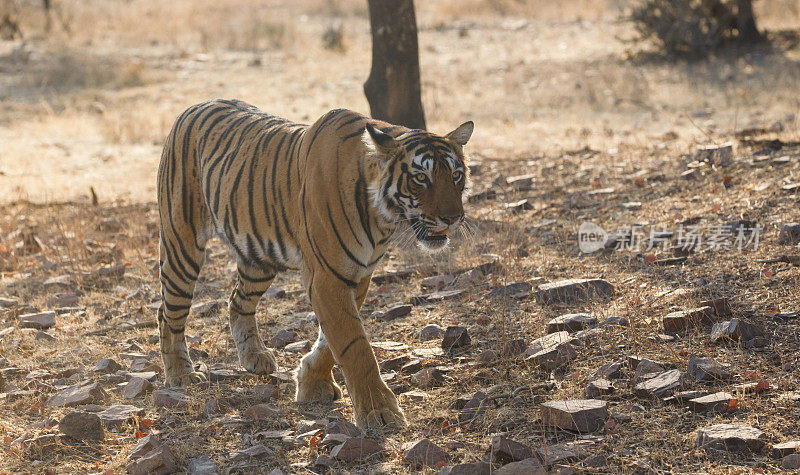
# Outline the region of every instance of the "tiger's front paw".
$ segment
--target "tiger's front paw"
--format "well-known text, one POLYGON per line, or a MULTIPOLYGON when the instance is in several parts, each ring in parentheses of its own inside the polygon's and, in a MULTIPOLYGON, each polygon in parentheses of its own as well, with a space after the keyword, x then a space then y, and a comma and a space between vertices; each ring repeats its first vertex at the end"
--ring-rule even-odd
POLYGON ((208 379, 204 373, 196 371, 192 371, 187 373, 167 375, 165 383, 166 387, 183 387, 203 382, 208 379))
POLYGON ((241 364, 246 370, 252 373, 266 375, 274 373, 278 366, 275 357, 270 350, 262 349, 264 350, 254 351, 239 355, 241 364))
POLYGON ((385 385, 377 387, 366 391, 367 398, 363 399, 361 404, 354 404, 354 410, 356 423, 360 428, 370 429, 400 428, 407 425, 406 419, 398 404, 395 396, 385 385))
POLYGON ((303 374, 302 370, 298 373, 297 382, 296 401, 299 403, 329 403, 342 397, 341 389, 335 382, 329 372, 328 378, 315 378, 307 374, 303 374))

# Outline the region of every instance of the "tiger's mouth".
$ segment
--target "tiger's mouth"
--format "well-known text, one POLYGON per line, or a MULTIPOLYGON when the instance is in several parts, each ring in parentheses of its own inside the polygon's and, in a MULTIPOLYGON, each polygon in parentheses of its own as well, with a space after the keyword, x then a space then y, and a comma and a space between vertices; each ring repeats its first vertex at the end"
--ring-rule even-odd
POLYGON ((414 226, 415 234, 419 243, 425 248, 434 250, 444 248, 449 242, 448 234, 451 229, 449 227, 439 231, 433 231, 429 229, 421 219, 417 218, 414 222, 414 226))

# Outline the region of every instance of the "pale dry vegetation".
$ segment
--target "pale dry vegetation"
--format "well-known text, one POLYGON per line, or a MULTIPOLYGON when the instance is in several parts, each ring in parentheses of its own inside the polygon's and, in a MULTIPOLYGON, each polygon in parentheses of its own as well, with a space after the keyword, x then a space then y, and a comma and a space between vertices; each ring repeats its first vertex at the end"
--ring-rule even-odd
MULTIPOLYGON (((382 271, 421 266, 418 273, 399 281, 374 285, 363 312, 366 317, 420 293, 421 278, 468 268, 495 254, 503 269, 467 285, 464 299, 414 307, 410 316, 387 322, 364 319, 371 340, 405 342, 407 350, 376 350, 380 360, 439 345, 439 340, 421 342, 416 333, 428 323, 464 325, 472 337, 472 348, 460 358, 424 352, 423 365, 442 367, 447 379, 441 387, 421 388, 397 370, 389 384, 426 393, 399 396, 411 426, 384 439, 384 454, 359 463, 335 465, 335 470, 407 472, 400 455, 403 443, 426 436, 446 449, 454 464, 482 459, 492 435, 501 432, 532 447, 577 439, 574 434, 544 428, 538 416, 542 401, 581 397, 590 375, 600 365, 631 356, 647 356, 685 369, 687 354, 699 353, 733 365, 734 379, 711 386, 737 394, 737 410, 726 414, 703 414, 631 394, 628 371, 610 400, 614 423, 597 432, 591 453, 608 459, 596 472, 738 472, 779 469, 769 454, 720 453, 695 449, 695 430, 719 422, 742 422, 760 428, 770 443, 800 439, 800 405, 790 398, 800 390, 798 328, 797 307, 800 271, 789 263, 758 263, 758 259, 797 254, 797 248, 776 243, 781 224, 800 221, 797 189, 783 187, 800 182, 798 109, 800 15, 796 1, 764 0, 755 3, 758 20, 773 41, 771 48, 721 52, 702 62, 672 62, 650 54, 650 46, 630 43, 636 32, 625 20, 631 1, 417 1, 424 104, 431 130, 442 132, 469 118, 477 123, 469 151, 482 165, 474 190, 495 189, 499 196, 467 205, 477 230, 475 240, 459 241, 451 252, 433 257, 394 248, 382 271), (697 252, 678 265, 659 267, 653 261, 674 256, 669 251, 579 253, 575 236, 581 221, 592 221, 608 229, 641 222, 671 229, 697 217, 710 227, 745 218, 765 227, 758 251, 697 252), (491 358, 515 339, 530 341, 543 335, 546 321, 563 313, 584 312, 627 318, 629 327, 604 327, 581 347, 573 364, 552 376, 511 357, 491 358), (660 318, 671 311, 695 307, 702 300, 725 297, 736 315, 764 325, 770 343, 763 349, 710 345, 706 328, 663 339, 660 318), (531 298, 496 301, 482 299, 491 288, 515 282, 538 284, 572 277, 603 277, 617 287, 616 298, 573 306, 546 306, 531 298), (486 390, 493 402, 475 425, 455 427, 454 399, 476 390, 486 390), (693 162, 697 145, 720 144, 734 142, 733 162, 723 167, 693 162), (511 192, 502 177, 533 174, 531 190, 511 192), (773 387, 765 394, 738 393, 735 385, 764 379, 773 387), (518 214, 506 213, 504 205, 525 198, 533 208, 518 214)), ((306 438, 293 439, 309 420, 351 415, 347 398, 333 407, 296 407, 289 382, 244 377, 189 390, 190 408, 182 413, 154 407, 151 395, 130 402, 146 410, 138 422, 107 434, 104 443, 61 443, 52 451, 11 442, 58 432, 57 422, 67 410, 42 405, 59 387, 83 378, 98 379, 88 368, 108 356, 127 366, 120 353, 142 353, 159 366, 154 314, 158 291, 155 275, 157 224, 154 183, 162 141, 177 114, 191 104, 216 97, 237 97, 294 120, 308 123, 335 106, 368 112, 361 86, 369 71, 370 50, 366 0, 244 1, 62 0, 48 34, 40 2, 19 0, 22 38, 0 43, 0 296, 17 302, 0 313, 0 369, 7 385, 1 391, 33 390, 0 402, 0 471, 122 471, 138 435, 151 432, 173 446, 182 463, 207 453, 220 469, 232 466, 231 454, 261 442, 271 451, 247 470, 299 472, 312 468, 318 454, 306 438), (256 400, 254 384, 276 383, 279 416, 245 424, 237 418, 256 400), (59 313, 52 340, 18 326, 18 314, 74 306, 59 313), (292 443, 263 438, 264 430, 290 430, 292 443), (103 266, 125 265, 124 276, 97 274, 103 266), (220 411, 207 409, 208 401, 231 403, 220 411), (90 205, 90 186, 98 193, 99 206, 90 205), (49 278, 67 275, 66 284, 45 283, 49 278)), ((275 281, 288 295, 262 304, 257 315, 266 339, 285 327, 313 341, 316 326, 297 315, 311 310, 295 273, 275 281)), ((190 321, 193 351, 207 364, 237 364, 224 311, 190 321)), ((212 244, 198 289, 198 302, 226 299, 232 285, 232 262, 218 241, 212 244)), ((107 378, 105 405, 122 401, 116 383, 107 378)), ((295 367, 300 354, 277 351, 281 367, 295 367)))

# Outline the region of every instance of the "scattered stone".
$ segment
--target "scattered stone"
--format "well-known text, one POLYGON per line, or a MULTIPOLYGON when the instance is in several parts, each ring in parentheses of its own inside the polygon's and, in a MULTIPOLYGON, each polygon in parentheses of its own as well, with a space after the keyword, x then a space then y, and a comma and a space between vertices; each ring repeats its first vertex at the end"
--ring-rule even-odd
POLYGON ((630 365, 635 368, 634 381, 637 383, 650 378, 665 371, 666 364, 662 362, 657 362, 646 358, 635 360, 635 364, 630 365))
POLYGON ((437 339, 441 337, 445 332, 445 328, 437 324, 428 324, 420 330, 418 334, 418 338, 423 341, 428 341, 437 339))
POLYGON ((62 286, 68 286, 72 284, 72 277, 69 275, 62 275, 60 276, 56 276, 46 279, 43 283, 44 288, 47 289, 62 286))
POLYGON ((38 330, 35 336, 35 340, 40 341, 46 341, 50 342, 58 340, 53 336, 49 334, 46 331, 38 330))
POLYGON ((300 341, 288 344, 284 348, 284 350, 291 353, 299 353, 304 354, 310 351, 312 347, 311 343, 307 340, 300 341))
POLYGON ((688 376, 698 382, 711 382, 728 381, 731 377, 730 366, 721 364, 710 358, 702 357, 693 354, 689 356, 687 371, 688 376))
POLYGON ((701 307, 669 313, 663 317, 662 322, 664 331, 670 333, 675 333, 706 324, 713 324, 717 313, 712 307, 708 306, 701 307))
POLYGON ((422 305, 460 298, 465 295, 465 291, 461 289, 455 289, 453 290, 448 290, 435 292, 411 297, 410 301, 411 305, 422 305))
POLYGON ((611 395, 615 393, 615 389, 610 381, 603 379, 599 379, 589 382, 585 390, 585 397, 589 399, 593 399, 599 396, 606 395, 611 395))
POLYGON ((468 201, 471 203, 487 200, 491 200, 497 198, 498 194, 496 190, 492 188, 487 188, 485 190, 471 194, 468 198, 468 201))
POLYGON ((622 373, 623 361, 618 361, 603 365, 594 372, 591 378, 594 379, 618 379, 622 377, 622 373))
MULTIPOLYGON (((491 467, 488 463, 479 461, 479 462, 457 464, 449 469, 448 475, 491 475, 491 467)), ((497 471, 493 472, 497 474, 497 471)))
POLYGON ((19 304, 17 300, 3 297, 0 297, 0 308, 10 308, 15 307, 19 304))
POLYGON ((719 450, 740 452, 747 451, 758 452, 763 447, 765 434, 761 431, 753 427, 737 424, 718 424, 703 428, 698 430, 697 446, 701 448, 710 448, 719 450))
POLYGON ((542 475, 548 473, 546 469, 536 457, 531 457, 524 460, 507 464, 492 473, 495 475, 542 475))
POLYGON ((506 211, 512 214, 517 214, 529 210, 533 210, 534 206, 530 203, 528 199, 524 199, 517 201, 503 204, 503 207, 506 211))
POLYGON ((521 461, 529 458, 533 456, 531 448, 523 444, 508 438, 503 435, 497 435, 492 438, 491 442, 490 453, 491 459, 503 465, 513 462, 521 461))
POLYGON ((413 307, 411 305, 403 304, 394 306, 387 310, 377 317, 377 320, 380 321, 386 322, 390 321, 407 316, 411 313, 413 307))
POLYGON ((428 388, 441 386, 445 380, 443 372, 438 367, 428 367, 420 370, 412 375, 411 378, 415 386, 422 388, 428 388))
POLYGON ((327 424, 325 427, 325 434, 343 434, 349 437, 360 437, 362 433, 358 427, 352 423, 346 420, 342 419, 335 419, 327 424))
POLYGON ((503 357, 510 358, 515 358, 524 354, 529 346, 526 340, 521 338, 517 338, 511 340, 505 341, 503 344, 500 352, 503 357))
POLYGON ((66 388, 49 398, 45 404, 48 407, 69 407, 94 403, 103 400, 106 396, 105 392, 98 383, 80 383, 66 388))
POLYGON ((437 468, 448 463, 450 458, 448 454, 443 449, 432 442, 429 439, 426 438, 413 442, 406 443, 403 447, 403 452, 402 459, 404 464, 416 469, 420 469, 424 467, 437 468))
POLYGON ((676 369, 660 373, 653 377, 640 382, 634 386, 633 390, 636 395, 640 397, 662 397, 667 396, 683 387, 683 374, 680 370, 676 369))
POLYGON ((287 345, 296 341, 298 336, 295 331, 284 329, 277 331, 270 340, 270 346, 274 348, 281 349, 287 345))
POLYGON ((144 413, 144 409, 135 406, 118 404, 119 405, 114 405, 102 411, 97 413, 100 418, 107 429, 112 429, 120 427, 130 422, 134 421, 136 417, 141 417, 144 413))
POLYGON ((788 245, 795 245, 800 243, 800 223, 788 223, 781 226, 778 238, 778 243, 788 245))
POLYGON ((515 176, 507 178, 506 183, 512 190, 517 191, 528 191, 533 189, 533 182, 536 176, 532 174, 527 175, 515 176))
POLYGON ((613 297, 615 291, 613 285, 602 279, 569 279, 561 281, 539 285, 535 295, 538 301, 544 304, 572 304, 585 302, 597 298, 606 298, 613 297))
POLYGON ((551 319, 547 324, 546 330, 548 334, 563 331, 571 333, 589 328, 597 323, 597 318, 593 315, 585 313, 576 313, 574 314, 567 314, 551 319))
POLYGON ((791 441, 772 445, 771 449, 771 453, 772 457, 776 459, 784 457, 796 453, 800 453, 800 440, 794 440, 796 441, 791 441))
POLYGON ((276 394, 276 389, 275 385, 271 384, 259 384, 261 385, 256 385, 251 388, 250 393, 255 400, 262 402, 266 402, 273 398, 276 394))
POLYGON ((593 399, 586 399, 584 400, 558 400, 547 402, 542 404, 542 420, 545 425, 554 426, 566 430, 582 433, 588 433, 593 432, 603 427, 608 416, 607 402, 593 399))
POLYGON ((110 358, 102 358, 92 369, 93 372, 102 374, 113 373, 117 371, 122 369, 122 366, 114 360, 110 358))
POLYGON ((412 374, 416 373, 422 369, 422 361, 418 359, 414 359, 409 361, 400 368, 400 372, 403 374, 412 374))
POLYGON ((739 319, 732 319, 730 320, 714 324, 710 338, 712 342, 731 341, 736 341, 747 342, 758 337, 764 337, 764 331, 759 327, 746 321, 739 319))
POLYGON ((82 440, 90 440, 99 441, 104 439, 103 423, 100 417, 96 414, 88 412, 77 411, 73 411, 64 416, 60 421, 58 425, 60 431, 66 435, 75 439, 82 440))
POLYGON ((547 371, 551 371, 560 367, 574 360, 578 354, 570 343, 572 339, 568 332, 563 331, 549 334, 533 341, 524 354, 529 355, 525 360, 547 371))
POLYGON ((785 456, 781 461, 781 467, 785 470, 796 470, 800 469, 800 454, 795 453, 790 455, 785 456))
POLYGON ((213 301, 206 302, 194 304, 191 308, 191 310, 200 317, 203 318, 213 317, 219 314, 222 308, 224 308, 225 302, 221 300, 215 300, 213 301))
POLYGON ((726 166, 731 162, 733 153, 733 146, 730 142, 722 145, 709 145, 699 146, 697 152, 694 156, 695 160, 700 161, 704 161, 716 166, 726 166))
POLYGON ((281 299, 287 297, 287 293, 284 288, 276 287, 269 287, 265 294, 266 299, 281 299))
POLYGON ((447 353, 454 353, 463 351, 466 348, 470 346, 470 337, 467 329, 462 326, 448 326, 444 334, 441 344, 442 350, 447 353))
POLYGON ((348 439, 342 444, 337 446, 330 452, 330 456, 335 459, 347 463, 362 462, 371 457, 382 452, 382 448, 376 441, 360 437, 353 437, 348 439))
POLYGON ((266 403, 261 403, 250 406, 243 414, 244 417, 253 420, 262 420, 274 418, 281 415, 282 411, 275 405, 266 403))
POLYGON ((126 267, 123 263, 118 265, 113 265, 103 266, 97 269, 94 273, 95 276, 102 277, 121 278, 125 275, 126 267))
POLYGON ((577 440, 577 441, 546 446, 536 450, 536 455, 543 464, 550 467, 557 464, 571 462, 588 457, 590 454, 589 449, 595 445, 595 442, 588 440, 577 440))
POLYGON ((154 404, 157 407, 163 407, 172 409, 183 410, 188 409, 189 403, 185 394, 172 390, 166 389, 156 390, 153 394, 154 404))
POLYGON ((238 380, 239 379, 250 374, 244 371, 234 367, 219 365, 213 365, 208 372, 208 378, 210 382, 221 382, 238 380))
POLYGON ((137 444, 134 447, 128 454, 129 460, 132 459, 138 458, 155 449, 161 446, 162 442, 153 434, 148 434, 148 435, 138 440, 137 444))
POLYGON ((421 290, 430 292, 431 291, 436 291, 440 290, 449 285, 453 283, 454 277, 450 275, 445 274, 443 275, 439 275, 428 277, 421 280, 420 284, 421 290))
POLYGON ((242 463, 260 459, 270 455, 271 451, 264 444, 258 444, 241 451, 236 452, 233 456, 231 460, 234 464, 242 463))
POLYGON ((411 361, 411 357, 407 354, 387 359, 381 362, 379 366, 382 371, 398 371, 406 364, 411 361))
POLYGON ((718 392, 716 393, 707 395, 691 399, 687 402, 690 409, 696 412, 731 412, 731 401, 736 399, 730 394, 726 392, 718 392))
POLYGON ((527 298, 530 294, 532 290, 531 284, 527 282, 520 282, 518 283, 514 283, 498 287, 491 290, 484 298, 487 299, 501 298, 522 299, 527 298))
POLYGON ((152 391, 153 387, 152 383, 148 380, 141 377, 132 377, 122 389, 122 397, 126 399, 134 399, 142 396, 152 391))
POLYGON ((44 312, 23 314, 18 316, 19 323, 21 328, 32 328, 41 330, 53 327, 56 323, 55 318, 56 315, 54 311, 48 311, 44 312))
POLYGON ((189 475, 216 475, 218 472, 216 466, 208 455, 201 456, 203 457, 194 458, 190 460, 187 468, 189 475))
POLYGON ((328 473, 332 466, 337 462, 333 458, 327 455, 321 454, 323 455, 319 455, 314 463, 314 467, 323 473, 328 473))
POLYGON ((474 420, 486 412, 487 396, 483 391, 477 391, 458 409, 461 409, 458 418, 459 423, 463 424, 474 420))
POLYGON ((161 445, 145 454, 141 457, 128 463, 126 469, 129 475, 164 475, 174 473, 178 466, 177 457, 169 446, 161 445))

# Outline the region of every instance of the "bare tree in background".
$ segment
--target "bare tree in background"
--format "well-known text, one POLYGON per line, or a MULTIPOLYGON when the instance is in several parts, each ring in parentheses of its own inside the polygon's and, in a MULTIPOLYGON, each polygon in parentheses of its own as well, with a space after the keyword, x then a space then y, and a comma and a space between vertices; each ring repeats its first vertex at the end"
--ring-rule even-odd
POLYGON ((372 40, 372 65, 369 77, 364 85, 365 94, 370 106, 371 114, 373 118, 416 129, 425 129, 426 125, 421 99, 420 73, 416 21, 413 0, 368 0, 372 40))
POLYGON ((737 10, 737 28, 739 32, 739 39, 744 42, 749 43, 754 43, 762 41, 763 38, 756 25, 752 4, 752 0, 736 0, 737 10))

